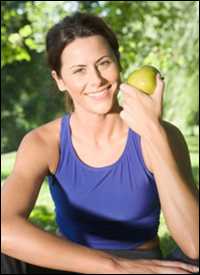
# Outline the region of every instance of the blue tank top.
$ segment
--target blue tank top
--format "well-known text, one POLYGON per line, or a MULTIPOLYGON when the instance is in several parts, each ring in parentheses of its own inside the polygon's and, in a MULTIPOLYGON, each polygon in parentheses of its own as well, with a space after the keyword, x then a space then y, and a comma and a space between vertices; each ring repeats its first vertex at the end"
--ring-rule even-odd
POLYGON ((140 136, 129 128, 127 143, 123 153, 119 159, 111 165, 98 168, 90 166, 80 160, 73 146, 71 138, 70 118, 70 114, 66 114, 62 119, 61 125, 60 142, 60 157, 57 169, 55 173, 48 176, 48 180, 51 194, 55 204, 56 220, 59 230, 63 236, 76 243, 95 249, 133 249, 147 241, 155 238, 158 230, 160 213, 160 203, 155 182, 153 175, 146 167, 142 156, 140 141, 140 136))

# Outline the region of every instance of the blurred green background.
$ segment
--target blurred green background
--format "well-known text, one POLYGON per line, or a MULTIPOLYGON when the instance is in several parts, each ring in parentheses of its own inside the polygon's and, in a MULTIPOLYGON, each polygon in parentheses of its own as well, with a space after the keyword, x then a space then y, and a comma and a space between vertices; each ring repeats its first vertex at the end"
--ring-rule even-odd
MULTIPOLYGON (((122 72, 122 79, 125 80, 130 72, 139 66, 146 64, 151 64, 158 67, 165 79, 166 85, 164 99, 164 119, 170 121, 180 128, 185 137, 189 147, 195 181, 198 187, 199 179, 199 146, 198 142, 199 132, 199 69, 199 26, 199 1, 71 1, 1 1, 1 20, 2 52, 1 75, 1 109, 1 159, 2 163, 1 182, 10 174, 15 158, 15 153, 22 138, 28 131, 60 116, 67 111, 62 94, 58 92, 50 76, 50 72, 47 66, 45 51, 45 34, 51 26, 65 16, 77 10, 89 12, 101 16, 117 34, 120 45, 122 72)), ((49 195, 48 185, 45 180, 35 207, 31 214, 31 221, 46 229, 54 232, 56 228, 53 210, 53 204, 49 195)), ((165 255, 175 245, 170 237, 162 216, 159 233, 161 240, 161 246, 165 255)))

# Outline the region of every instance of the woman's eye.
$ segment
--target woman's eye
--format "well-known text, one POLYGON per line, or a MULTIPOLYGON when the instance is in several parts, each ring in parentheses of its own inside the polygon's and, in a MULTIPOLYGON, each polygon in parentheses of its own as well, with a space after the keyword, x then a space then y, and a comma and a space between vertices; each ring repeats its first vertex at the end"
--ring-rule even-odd
POLYGON ((73 72, 73 74, 80 73, 86 72, 84 71, 86 70, 82 68, 80 69, 79 69, 73 72))
POLYGON ((104 61, 99 64, 100 66, 104 66, 110 64, 110 61, 106 60, 107 61, 104 61))

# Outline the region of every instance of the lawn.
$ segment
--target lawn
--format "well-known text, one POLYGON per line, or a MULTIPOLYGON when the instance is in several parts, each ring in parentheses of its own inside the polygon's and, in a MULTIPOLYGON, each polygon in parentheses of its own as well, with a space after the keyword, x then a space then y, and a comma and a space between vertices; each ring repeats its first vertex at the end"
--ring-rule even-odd
MULTIPOLYGON (((37 198, 36 204, 30 216, 30 220, 34 223, 48 231, 55 232, 56 228, 55 218, 54 213, 54 206, 50 196, 49 189, 46 179, 41 188, 38 199, 37 198)), ((192 163, 193 173, 195 179, 195 183, 199 186, 199 148, 198 137, 190 136, 192 137, 186 137, 186 140, 189 147, 191 160, 192 163)), ((161 248, 164 255, 167 255, 175 245, 174 241, 170 237, 162 214, 161 213, 159 232, 159 236, 161 240, 161 248)), ((1 180, 2 186, 5 179, 10 173, 14 164, 16 152, 7 154, 1 155, 1 164, 2 168, 1 173, 1 180)))

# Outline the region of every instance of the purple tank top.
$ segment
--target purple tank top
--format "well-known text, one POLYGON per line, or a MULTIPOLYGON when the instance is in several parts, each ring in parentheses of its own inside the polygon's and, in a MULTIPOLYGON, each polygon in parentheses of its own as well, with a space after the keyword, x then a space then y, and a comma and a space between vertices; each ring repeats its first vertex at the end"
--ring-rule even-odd
POLYGON ((146 167, 142 155, 140 141, 140 136, 129 128, 127 143, 123 153, 117 161, 111 165, 98 168, 92 167, 80 160, 73 146, 71 138, 70 117, 70 113, 62 117, 60 139, 60 157, 57 169, 55 173, 48 176, 48 180, 51 194, 55 204, 56 220, 59 230, 63 236, 76 243, 96 249, 133 249, 147 241, 155 238, 158 231, 160 212, 160 203, 155 181, 153 175, 146 167))

